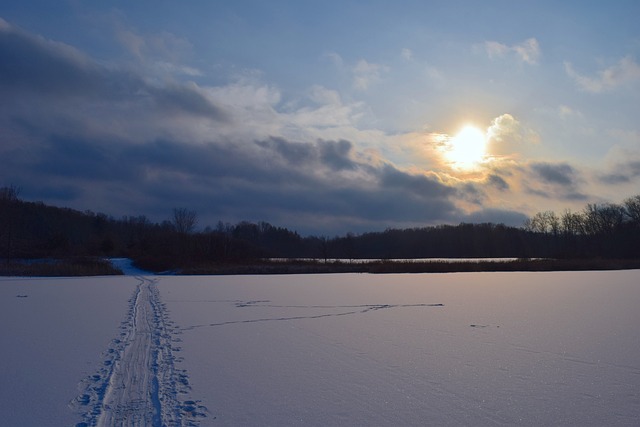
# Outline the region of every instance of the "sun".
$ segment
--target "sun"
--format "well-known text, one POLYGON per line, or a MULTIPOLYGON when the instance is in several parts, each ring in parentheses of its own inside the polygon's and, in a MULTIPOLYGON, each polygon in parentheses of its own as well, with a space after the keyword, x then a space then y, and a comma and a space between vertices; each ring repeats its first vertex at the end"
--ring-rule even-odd
POLYGON ((448 140, 445 156, 454 167, 465 169, 469 169, 475 167, 483 160, 486 154, 487 142, 486 135, 481 130, 474 126, 470 125, 466 125, 454 136, 448 140))

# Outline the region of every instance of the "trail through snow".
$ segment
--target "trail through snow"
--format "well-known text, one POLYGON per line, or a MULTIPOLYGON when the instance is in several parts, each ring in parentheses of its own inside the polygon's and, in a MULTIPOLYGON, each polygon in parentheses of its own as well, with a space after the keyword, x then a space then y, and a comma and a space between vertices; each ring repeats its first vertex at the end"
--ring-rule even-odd
POLYGON ((171 342, 180 341, 173 338, 174 329, 156 288, 157 278, 137 277, 140 282, 129 302, 130 306, 126 321, 122 323, 120 337, 112 341, 112 345, 107 351, 99 372, 87 379, 84 392, 77 398, 75 403, 83 414, 83 420, 77 427, 93 426, 102 427, 120 426, 133 427, 198 426, 198 419, 206 416, 206 409, 194 400, 181 401, 179 397, 185 397, 189 390, 187 373, 176 368, 174 352, 179 351, 171 342))

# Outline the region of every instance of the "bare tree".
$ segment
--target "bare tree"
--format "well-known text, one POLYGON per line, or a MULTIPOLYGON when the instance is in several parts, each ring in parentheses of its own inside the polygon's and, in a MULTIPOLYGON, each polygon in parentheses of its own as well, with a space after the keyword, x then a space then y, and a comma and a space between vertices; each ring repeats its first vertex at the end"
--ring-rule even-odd
POLYGON ((561 221, 561 226, 562 232, 566 235, 570 235, 575 236, 583 233, 583 216, 579 213, 575 213, 568 209, 562 214, 561 221))
POLYGON ((20 190, 18 187, 12 185, 10 186, 5 186, 0 188, 0 201, 5 202, 13 202, 17 201, 19 196, 20 190))
POLYGON ((174 208, 173 213, 173 224, 178 233, 183 234, 188 234, 192 232, 197 222, 197 215, 195 211, 189 210, 185 208, 174 208))
POLYGON ((537 212, 534 216, 526 220, 523 225, 524 229, 528 231, 547 234, 550 233, 557 235, 560 229, 560 219, 553 211, 537 212))
POLYGON ((0 188, 0 249, 4 250, 4 255, 8 260, 12 256, 16 230, 15 230, 18 219, 17 203, 19 200, 20 189, 12 185, 10 186, 5 186, 0 188))
POLYGON ((615 204, 608 203, 599 205, 595 204, 588 204, 584 211, 585 228, 588 233, 593 235, 604 234, 610 234, 620 227, 624 220, 625 214, 625 210, 622 206, 615 204))
POLYGON ((636 226, 640 226, 640 195, 636 195, 636 196, 629 198, 624 201, 625 213, 631 222, 636 226))

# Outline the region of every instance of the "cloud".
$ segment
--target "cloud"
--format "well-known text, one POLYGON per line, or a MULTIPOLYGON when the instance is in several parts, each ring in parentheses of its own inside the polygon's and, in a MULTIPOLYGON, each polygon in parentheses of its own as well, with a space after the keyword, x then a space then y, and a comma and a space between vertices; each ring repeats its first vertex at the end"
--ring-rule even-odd
POLYGON ((557 109, 557 113, 560 117, 564 119, 577 118, 582 119, 584 118, 583 114, 579 111, 566 105, 559 105, 557 109))
POLYGON ((411 174, 401 171, 390 165, 386 165, 378 171, 380 182, 384 187, 403 190, 414 194, 418 197, 423 197, 427 198, 436 197, 445 197, 453 195, 456 191, 451 187, 447 186, 434 177, 420 174, 411 174))
POLYGON ((86 93, 93 94, 104 89, 103 81, 100 74, 104 71, 80 51, 68 45, 57 42, 49 41, 41 37, 31 35, 20 30, 3 21, 0 31, 0 84, 4 90, 15 89, 62 96, 70 96, 86 93))
POLYGON ((487 176, 487 183, 488 185, 497 189, 501 191, 505 191, 509 189, 510 187, 508 183, 501 177, 497 175, 493 174, 491 174, 487 176))
POLYGON ((103 211, 113 215, 146 214, 159 221, 169 214, 171 206, 187 206, 198 211, 204 223, 213 224, 218 221, 264 220, 312 233, 331 231, 338 233, 359 229, 380 229, 405 223, 428 224, 463 215, 454 202, 455 191, 433 177, 405 172, 389 164, 374 165, 351 158, 353 147, 349 141, 318 141, 312 144, 293 142, 278 137, 258 142, 252 146, 240 146, 219 141, 206 144, 190 145, 168 140, 158 140, 133 145, 125 142, 73 140, 52 137, 28 160, 7 162, 5 156, 0 162, 0 179, 16 178, 26 197, 37 195, 50 200, 60 200, 61 194, 44 192, 42 183, 46 182, 50 188, 66 188, 64 204, 77 208, 103 211))
POLYGON ((512 48, 518 55, 522 61, 531 64, 537 64, 541 53, 539 45, 535 38, 529 38, 522 43, 518 45, 514 45, 512 48))
POLYGON ((143 36, 119 24, 116 30, 116 34, 119 41, 134 55, 142 59, 150 56, 170 59, 176 62, 180 57, 191 54, 193 48, 190 42, 167 31, 164 31, 160 33, 143 36))
POLYGON ((387 66, 371 63, 361 58, 352 69, 354 86, 357 90, 364 91, 368 89, 373 84, 381 80, 381 75, 389 70, 387 66))
POLYGON ((527 185, 528 192, 546 198, 551 198, 580 201, 586 200, 588 196, 579 190, 579 186, 584 182, 584 179, 579 171, 567 163, 533 162, 528 164, 528 172, 531 179, 527 185))
POLYGON ((319 168, 323 168, 334 171, 354 170, 364 165, 358 163, 352 158, 353 152, 353 144, 348 140, 331 141, 319 140, 314 143, 291 142, 284 138, 280 137, 272 137, 265 140, 256 141, 257 145, 269 151, 278 154, 280 158, 286 162, 286 167, 291 168, 303 168, 307 170, 316 170, 319 168))
POLYGON ((297 142, 291 142, 281 137, 273 137, 260 141, 256 141, 257 145, 270 150, 276 153, 281 157, 289 164, 295 167, 308 167, 319 160, 319 151, 317 145, 313 144, 297 142))
POLYGON ((157 61, 154 65, 157 69, 162 70, 164 75, 182 75, 190 77, 200 77, 204 75, 200 70, 190 66, 175 64, 170 62, 164 61, 157 61))
MULTIPOLYGON (((205 117, 215 121, 224 121, 226 117, 224 111, 210 100, 198 86, 192 83, 151 84, 139 75, 127 70, 101 65, 73 47, 29 34, 5 23, 0 30, 0 93, 4 95, 6 102, 17 108, 25 108, 25 97, 34 98, 29 109, 36 105, 47 110, 48 115, 68 114, 77 120, 81 118, 88 120, 91 112, 109 108, 113 114, 134 109, 146 110, 155 108, 155 113, 173 115, 177 112, 205 117)), ((92 120, 104 120, 102 115, 92 120)))
POLYGON ((342 57, 338 53, 334 52, 327 52, 322 56, 326 58, 337 67, 340 68, 344 67, 344 61, 342 57))
POLYGON ((514 118, 511 114, 505 113, 493 119, 490 126, 487 131, 489 138, 499 142, 506 140, 515 138, 519 136, 521 127, 519 121, 514 118))
POLYGON ((356 102, 345 104, 337 91, 328 89, 318 85, 314 85, 309 92, 309 99, 314 105, 301 107, 286 113, 288 122, 297 126, 302 129, 317 128, 327 129, 330 128, 345 128, 353 125, 361 115, 362 103, 356 102))
POLYGON ((494 41, 486 41, 484 44, 484 49, 489 58, 504 57, 513 54, 522 62, 532 65, 537 64, 541 55, 541 50, 538 41, 534 38, 529 38, 521 43, 510 46, 494 41))
POLYGON ((631 83, 640 80, 640 65, 629 56, 627 56, 618 61, 618 63, 597 73, 597 76, 593 77, 586 76, 579 73, 575 70, 570 62, 565 62, 564 65, 566 73, 582 90, 593 93, 600 93, 612 90, 619 86, 631 83))
MULTIPOLYGON (((603 159, 604 167, 597 175, 597 181, 608 186, 617 185, 622 185, 628 188, 637 183, 640 176, 640 132, 633 130, 612 129, 608 133, 608 137, 617 143, 611 147, 603 159)), ((610 187, 606 189, 610 192, 610 187)))
POLYGON ((572 186, 576 184, 577 174, 576 170, 573 167, 566 163, 555 164, 544 162, 540 162, 538 163, 532 163, 530 166, 533 171, 546 183, 555 184, 563 186, 572 186))
POLYGON ((193 77, 203 77, 203 71, 180 62, 193 57, 193 46, 186 38, 180 37, 168 31, 164 31, 157 33, 142 33, 131 27, 126 23, 127 19, 119 12, 113 11, 102 18, 106 22, 109 30, 113 31, 115 39, 124 49, 134 61, 135 67, 144 69, 145 75, 152 76, 162 79, 183 75, 193 77))
POLYGON ((488 149, 491 154, 501 156, 512 156, 521 148, 529 144, 535 144, 539 142, 539 137, 536 132, 531 129, 524 126, 511 114, 505 113, 492 120, 491 124, 487 130, 488 145, 488 149))
POLYGON ((504 44, 498 42, 492 41, 486 41, 484 44, 484 48, 487 54, 491 58, 498 57, 502 57, 510 52, 511 48, 504 44))
POLYGON ((351 142, 344 140, 338 141, 321 141, 317 144, 319 145, 321 158, 324 164, 328 165, 331 169, 336 170, 353 169, 356 167, 353 161, 349 158, 353 147, 351 142))
POLYGON ((618 165, 618 171, 614 172, 606 173, 600 175, 600 180, 604 183, 610 185, 614 185, 624 183, 628 183, 633 181, 640 176, 640 161, 631 161, 626 163, 618 165))
MULTIPOLYGON (((389 71, 389 67, 385 65, 373 63, 363 59, 358 60, 355 64, 351 64, 346 61, 338 54, 334 52, 330 52, 323 55, 326 58, 342 73, 351 77, 353 88, 358 91, 365 91, 381 80, 383 75, 389 71)), ((411 57, 411 51, 407 49, 403 49, 400 54, 408 61, 407 55, 411 57)))
POLYGON ((404 60, 409 61, 411 61, 413 58, 413 53, 411 49, 407 48, 403 48, 401 51, 401 56, 404 60))
POLYGON ((188 114, 223 121, 226 117, 224 111, 213 103, 206 97, 201 89, 192 82, 187 84, 169 84, 159 87, 147 86, 148 93, 153 96, 156 104, 163 109, 174 113, 184 112, 188 114))

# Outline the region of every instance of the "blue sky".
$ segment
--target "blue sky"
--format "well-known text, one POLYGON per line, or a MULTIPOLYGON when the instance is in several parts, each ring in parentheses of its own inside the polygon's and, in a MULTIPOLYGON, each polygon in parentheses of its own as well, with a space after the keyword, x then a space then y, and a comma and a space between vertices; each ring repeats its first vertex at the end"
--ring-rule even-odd
POLYGON ((640 4, 634 1, 528 2, 377 1, 303 2, 298 1, 86 2, 4 2, 0 7, 0 185, 20 186, 22 198, 103 212, 115 216, 144 214, 155 220, 168 219, 174 206, 197 210, 202 227, 221 221, 262 220, 308 233, 327 234, 485 220, 520 225, 525 217, 541 210, 581 209, 588 203, 618 202, 640 192, 640 31, 637 26, 640 4), (477 141, 465 141, 457 134, 468 125, 484 136, 477 141), (456 153, 473 152, 480 145, 482 150, 472 159, 456 153))

